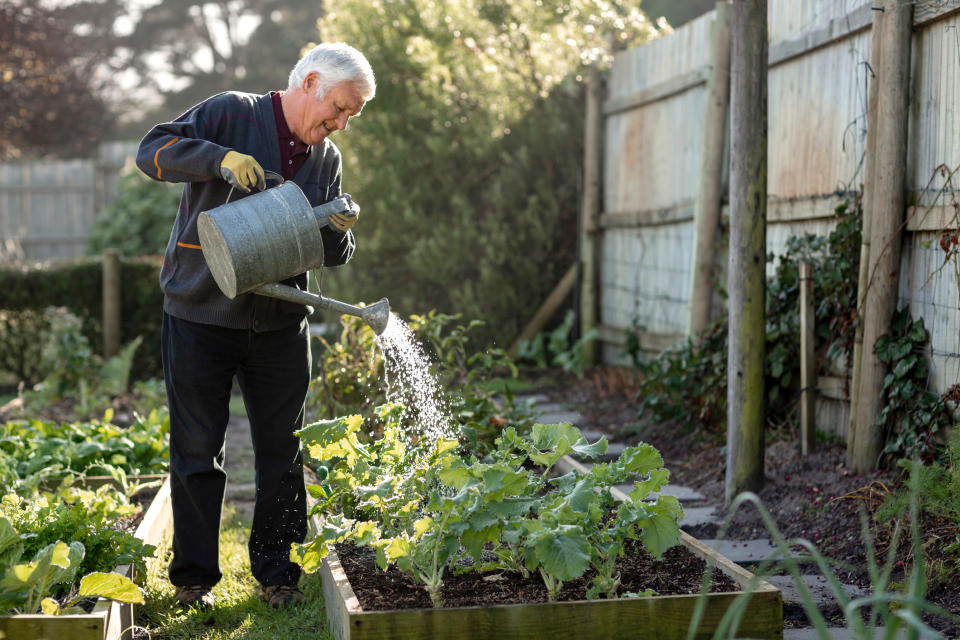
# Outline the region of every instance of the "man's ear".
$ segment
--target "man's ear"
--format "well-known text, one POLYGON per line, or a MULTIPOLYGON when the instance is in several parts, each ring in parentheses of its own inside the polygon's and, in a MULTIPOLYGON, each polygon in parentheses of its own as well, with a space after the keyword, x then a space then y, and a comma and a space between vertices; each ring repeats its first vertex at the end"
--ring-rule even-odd
POLYGON ((312 71, 304 77, 301 88, 310 94, 314 94, 318 88, 319 80, 318 75, 316 71, 312 71))

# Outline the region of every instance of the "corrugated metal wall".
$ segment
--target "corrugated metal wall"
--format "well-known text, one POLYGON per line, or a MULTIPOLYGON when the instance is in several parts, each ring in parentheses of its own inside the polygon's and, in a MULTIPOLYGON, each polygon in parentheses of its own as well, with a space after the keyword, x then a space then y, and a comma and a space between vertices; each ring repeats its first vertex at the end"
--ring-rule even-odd
POLYGON ((7 254, 28 260, 43 260, 54 257, 73 257, 85 254, 88 231, 93 224, 97 212, 113 199, 121 170, 136 152, 137 142, 110 142, 101 144, 94 159, 56 160, 0 164, 0 256, 7 254))
MULTIPOLYGON (((606 362, 616 362, 623 354, 623 340, 628 330, 639 330, 642 345, 653 351, 682 338, 686 330, 691 272, 692 221, 704 136, 705 80, 709 71, 711 13, 637 49, 618 53, 608 79, 605 105, 604 176, 600 274, 600 333, 606 362)), ((872 22, 872 0, 769 0, 770 54, 768 84, 769 142, 767 248, 779 254, 791 236, 809 233, 824 235, 832 229, 834 211, 845 193, 862 189, 872 22)), ((932 337, 933 384, 939 392, 960 381, 960 279, 955 260, 942 267, 944 254, 939 245, 941 229, 958 227, 960 172, 951 183, 935 173, 943 165, 952 170, 960 167, 960 0, 916 5, 909 132, 908 201, 939 206, 914 208, 903 238, 900 290, 901 305, 909 305, 914 316, 923 317, 932 337)), ((841 406, 828 418, 843 433, 841 406)))

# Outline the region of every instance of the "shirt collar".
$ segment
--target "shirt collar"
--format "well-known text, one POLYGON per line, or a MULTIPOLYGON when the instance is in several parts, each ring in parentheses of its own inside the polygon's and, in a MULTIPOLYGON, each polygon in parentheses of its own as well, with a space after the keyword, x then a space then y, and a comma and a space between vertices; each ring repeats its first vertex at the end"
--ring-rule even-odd
MULTIPOLYGON (((271 92, 271 97, 277 130, 278 136, 282 143, 288 143, 291 139, 294 143, 292 150, 292 154, 305 153, 309 150, 309 146, 299 140, 290 130, 283 112, 281 100, 283 93, 282 91, 271 92)), ((285 149, 287 144, 282 144, 285 149)))

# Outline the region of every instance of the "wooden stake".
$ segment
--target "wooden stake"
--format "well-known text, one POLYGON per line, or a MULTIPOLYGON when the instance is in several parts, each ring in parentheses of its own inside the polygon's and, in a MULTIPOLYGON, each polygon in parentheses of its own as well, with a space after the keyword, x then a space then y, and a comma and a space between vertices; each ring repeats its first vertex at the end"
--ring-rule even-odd
POLYGON ((850 388, 850 412, 846 437, 846 463, 848 467, 853 467, 853 453, 855 449, 857 415, 859 411, 859 388, 861 376, 862 347, 863 343, 863 313, 869 278, 871 223, 873 217, 873 197, 875 188, 876 133, 879 126, 877 119, 878 82, 876 75, 881 66, 882 54, 882 39, 880 35, 882 29, 883 11, 874 11, 871 35, 870 81, 868 91, 867 130, 865 152, 863 193, 861 202, 862 207, 861 245, 858 281, 857 319, 852 358, 852 372, 850 388))
POLYGON ((696 335, 704 331, 709 325, 712 305, 716 235, 719 227, 723 191, 723 158, 727 134, 730 88, 730 5, 726 2, 717 2, 711 30, 711 68, 707 79, 704 124, 703 155, 694 214, 694 229, 688 335, 696 335))
POLYGON ((765 373, 765 293, 767 170, 767 71, 768 57, 767 0, 734 0, 731 36, 731 103, 730 223, 728 283, 729 301, 728 401, 727 456, 725 489, 727 505, 742 491, 757 491, 763 486, 764 434, 766 406, 765 373))
POLYGON ((883 0, 882 7, 884 14, 880 34, 883 53, 878 78, 876 153, 873 196, 871 201, 870 246, 870 268, 863 309, 863 347, 861 351, 861 374, 852 467, 856 473, 867 473, 876 467, 883 444, 883 432, 875 423, 881 407, 885 366, 878 358, 873 348, 878 338, 889 331, 891 319, 896 309, 900 254, 899 228, 902 222, 905 208, 905 196, 910 52, 913 21, 913 4, 894 0, 883 0))
POLYGON ((106 249, 103 254, 102 269, 103 354, 105 358, 109 358, 119 353, 121 338, 120 334, 121 318, 121 280, 120 251, 116 249, 106 249))
POLYGON ((815 321, 813 291, 813 264, 807 261, 801 261, 799 265, 800 293, 800 331, 801 409, 801 454, 805 456, 814 451, 815 441, 815 412, 817 376, 815 366, 815 321))
MULTIPOLYGON (((600 196, 602 129, 602 107, 603 81, 599 72, 593 68, 587 77, 586 90, 583 174, 584 181, 581 226, 580 329, 581 335, 585 335, 596 326, 596 261, 597 221, 599 210, 600 196)), ((592 366, 596 360, 595 341, 589 341, 583 345, 582 355, 585 366, 592 366)))

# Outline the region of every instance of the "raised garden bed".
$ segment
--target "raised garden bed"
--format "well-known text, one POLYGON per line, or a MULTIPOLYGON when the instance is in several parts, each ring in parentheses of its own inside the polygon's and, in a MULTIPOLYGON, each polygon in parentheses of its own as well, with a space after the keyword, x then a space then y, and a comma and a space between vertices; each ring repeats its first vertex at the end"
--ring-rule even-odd
MULTIPOLYGON (((329 628, 337 640, 464 640, 496 637, 525 638, 575 638, 581 640, 647 637, 663 640, 686 637, 699 595, 662 595, 646 597, 445 607, 397 608, 386 610, 364 610, 340 559, 334 549, 323 561, 321 572, 329 628)), ((778 639, 783 637, 783 607, 781 592, 768 582, 755 580, 752 574, 682 531, 679 543, 694 556, 713 566, 739 586, 739 590, 706 594, 706 605, 695 638, 709 638, 732 603, 753 583, 752 594, 741 621, 737 637, 778 639)), ((581 466, 568 457, 562 465, 568 469, 581 466)))
MULTIPOLYGON (((46 640, 129 640, 133 639, 134 609, 133 604, 123 604, 105 599, 99 599, 90 614, 63 615, 21 614, 0 616, 0 638, 21 639, 42 638, 46 640)), ((158 545, 172 524, 169 480, 165 480, 157 492, 136 529, 135 535, 147 544, 158 545)), ((120 565, 113 570, 117 573, 132 578, 132 565, 120 565)))

